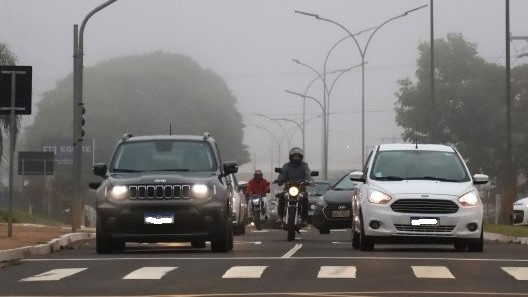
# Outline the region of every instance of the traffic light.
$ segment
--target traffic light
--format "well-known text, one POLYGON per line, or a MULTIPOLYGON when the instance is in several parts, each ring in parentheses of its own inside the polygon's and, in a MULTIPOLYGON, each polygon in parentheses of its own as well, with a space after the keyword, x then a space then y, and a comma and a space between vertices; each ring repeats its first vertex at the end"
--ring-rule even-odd
POLYGON ((83 104, 82 106, 81 104, 80 109, 80 124, 79 129, 80 127, 79 133, 80 131, 80 136, 81 138, 84 137, 85 134, 84 127, 85 122, 84 115, 86 111, 86 110, 83 104))

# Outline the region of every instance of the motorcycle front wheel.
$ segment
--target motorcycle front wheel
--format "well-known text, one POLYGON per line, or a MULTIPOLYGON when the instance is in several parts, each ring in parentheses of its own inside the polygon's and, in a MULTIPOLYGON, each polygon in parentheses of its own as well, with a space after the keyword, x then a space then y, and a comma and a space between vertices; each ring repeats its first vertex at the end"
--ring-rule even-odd
POLYGON ((293 215, 296 213, 296 208, 292 207, 291 206, 288 210, 287 230, 288 233, 287 237, 287 241, 293 241, 295 238, 296 225, 295 227, 296 220, 295 217, 297 216, 293 215))

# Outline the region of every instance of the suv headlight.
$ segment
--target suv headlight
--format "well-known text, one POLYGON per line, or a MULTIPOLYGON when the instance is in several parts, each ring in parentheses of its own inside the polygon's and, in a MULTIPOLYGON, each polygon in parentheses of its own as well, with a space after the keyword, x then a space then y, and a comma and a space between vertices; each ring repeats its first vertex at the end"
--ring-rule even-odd
POLYGON ((192 196, 199 199, 203 199, 209 197, 209 188, 206 186, 208 185, 200 184, 197 184, 193 185, 191 190, 192 192, 192 196))
POLYGON ((458 200, 462 206, 466 206, 468 207, 475 206, 479 204, 479 200, 478 195, 476 192, 477 191, 471 191, 458 198, 458 200))
POLYGON ((128 196, 128 187, 126 186, 114 186, 107 188, 107 197, 111 200, 117 201, 121 201, 127 198, 128 196))
POLYGON ((368 201, 375 204, 387 204, 392 198, 388 195, 380 191, 376 190, 371 190, 370 192, 369 190, 368 201))

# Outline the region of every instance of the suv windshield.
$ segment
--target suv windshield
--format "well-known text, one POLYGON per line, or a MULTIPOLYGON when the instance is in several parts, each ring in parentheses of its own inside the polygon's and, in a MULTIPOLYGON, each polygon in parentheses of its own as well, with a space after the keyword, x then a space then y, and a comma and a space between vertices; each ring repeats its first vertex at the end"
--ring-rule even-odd
POLYGON ((400 150, 402 151, 380 151, 377 155, 370 174, 370 178, 376 180, 427 180, 435 180, 453 182, 465 182, 470 180, 466 170, 455 152, 432 151, 400 150))
POLYGON ((150 141, 139 141, 122 143, 117 150, 114 156, 110 169, 111 172, 131 172, 154 171, 172 171, 193 172, 216 171, 217 166, 213 152, 207 142, 196 141, 168 140, 152 140, 150 141))

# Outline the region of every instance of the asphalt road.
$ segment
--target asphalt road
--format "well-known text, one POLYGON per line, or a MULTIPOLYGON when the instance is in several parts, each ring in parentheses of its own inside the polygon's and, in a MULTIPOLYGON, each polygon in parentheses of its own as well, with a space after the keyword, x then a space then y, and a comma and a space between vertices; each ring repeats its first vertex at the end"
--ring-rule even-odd
POLYGON ((279 230, 264 230, 257 232, 250 228, 245 235, 236 236, 234 251, 224 254, 210 252, 208 244, 206 249, 192 249, 188 244, 140 245, 128 245, 125 253, 106 255, 96 255, 93 240, 82 247, 9 263, 0 268, 0 296, 169 296, 182 295, 205 296, 293 296, 302 293, 314 296, 528 296, 528 246, 486 241, 484 253, 456 252, 451 246, 391 245, 377 245, 373 252, 363 252, 351 249, 350 230, 333 230, 330 235, 320 235, 315 229, 304 232, 293 242, 286 242, 286 232, 279 230))

